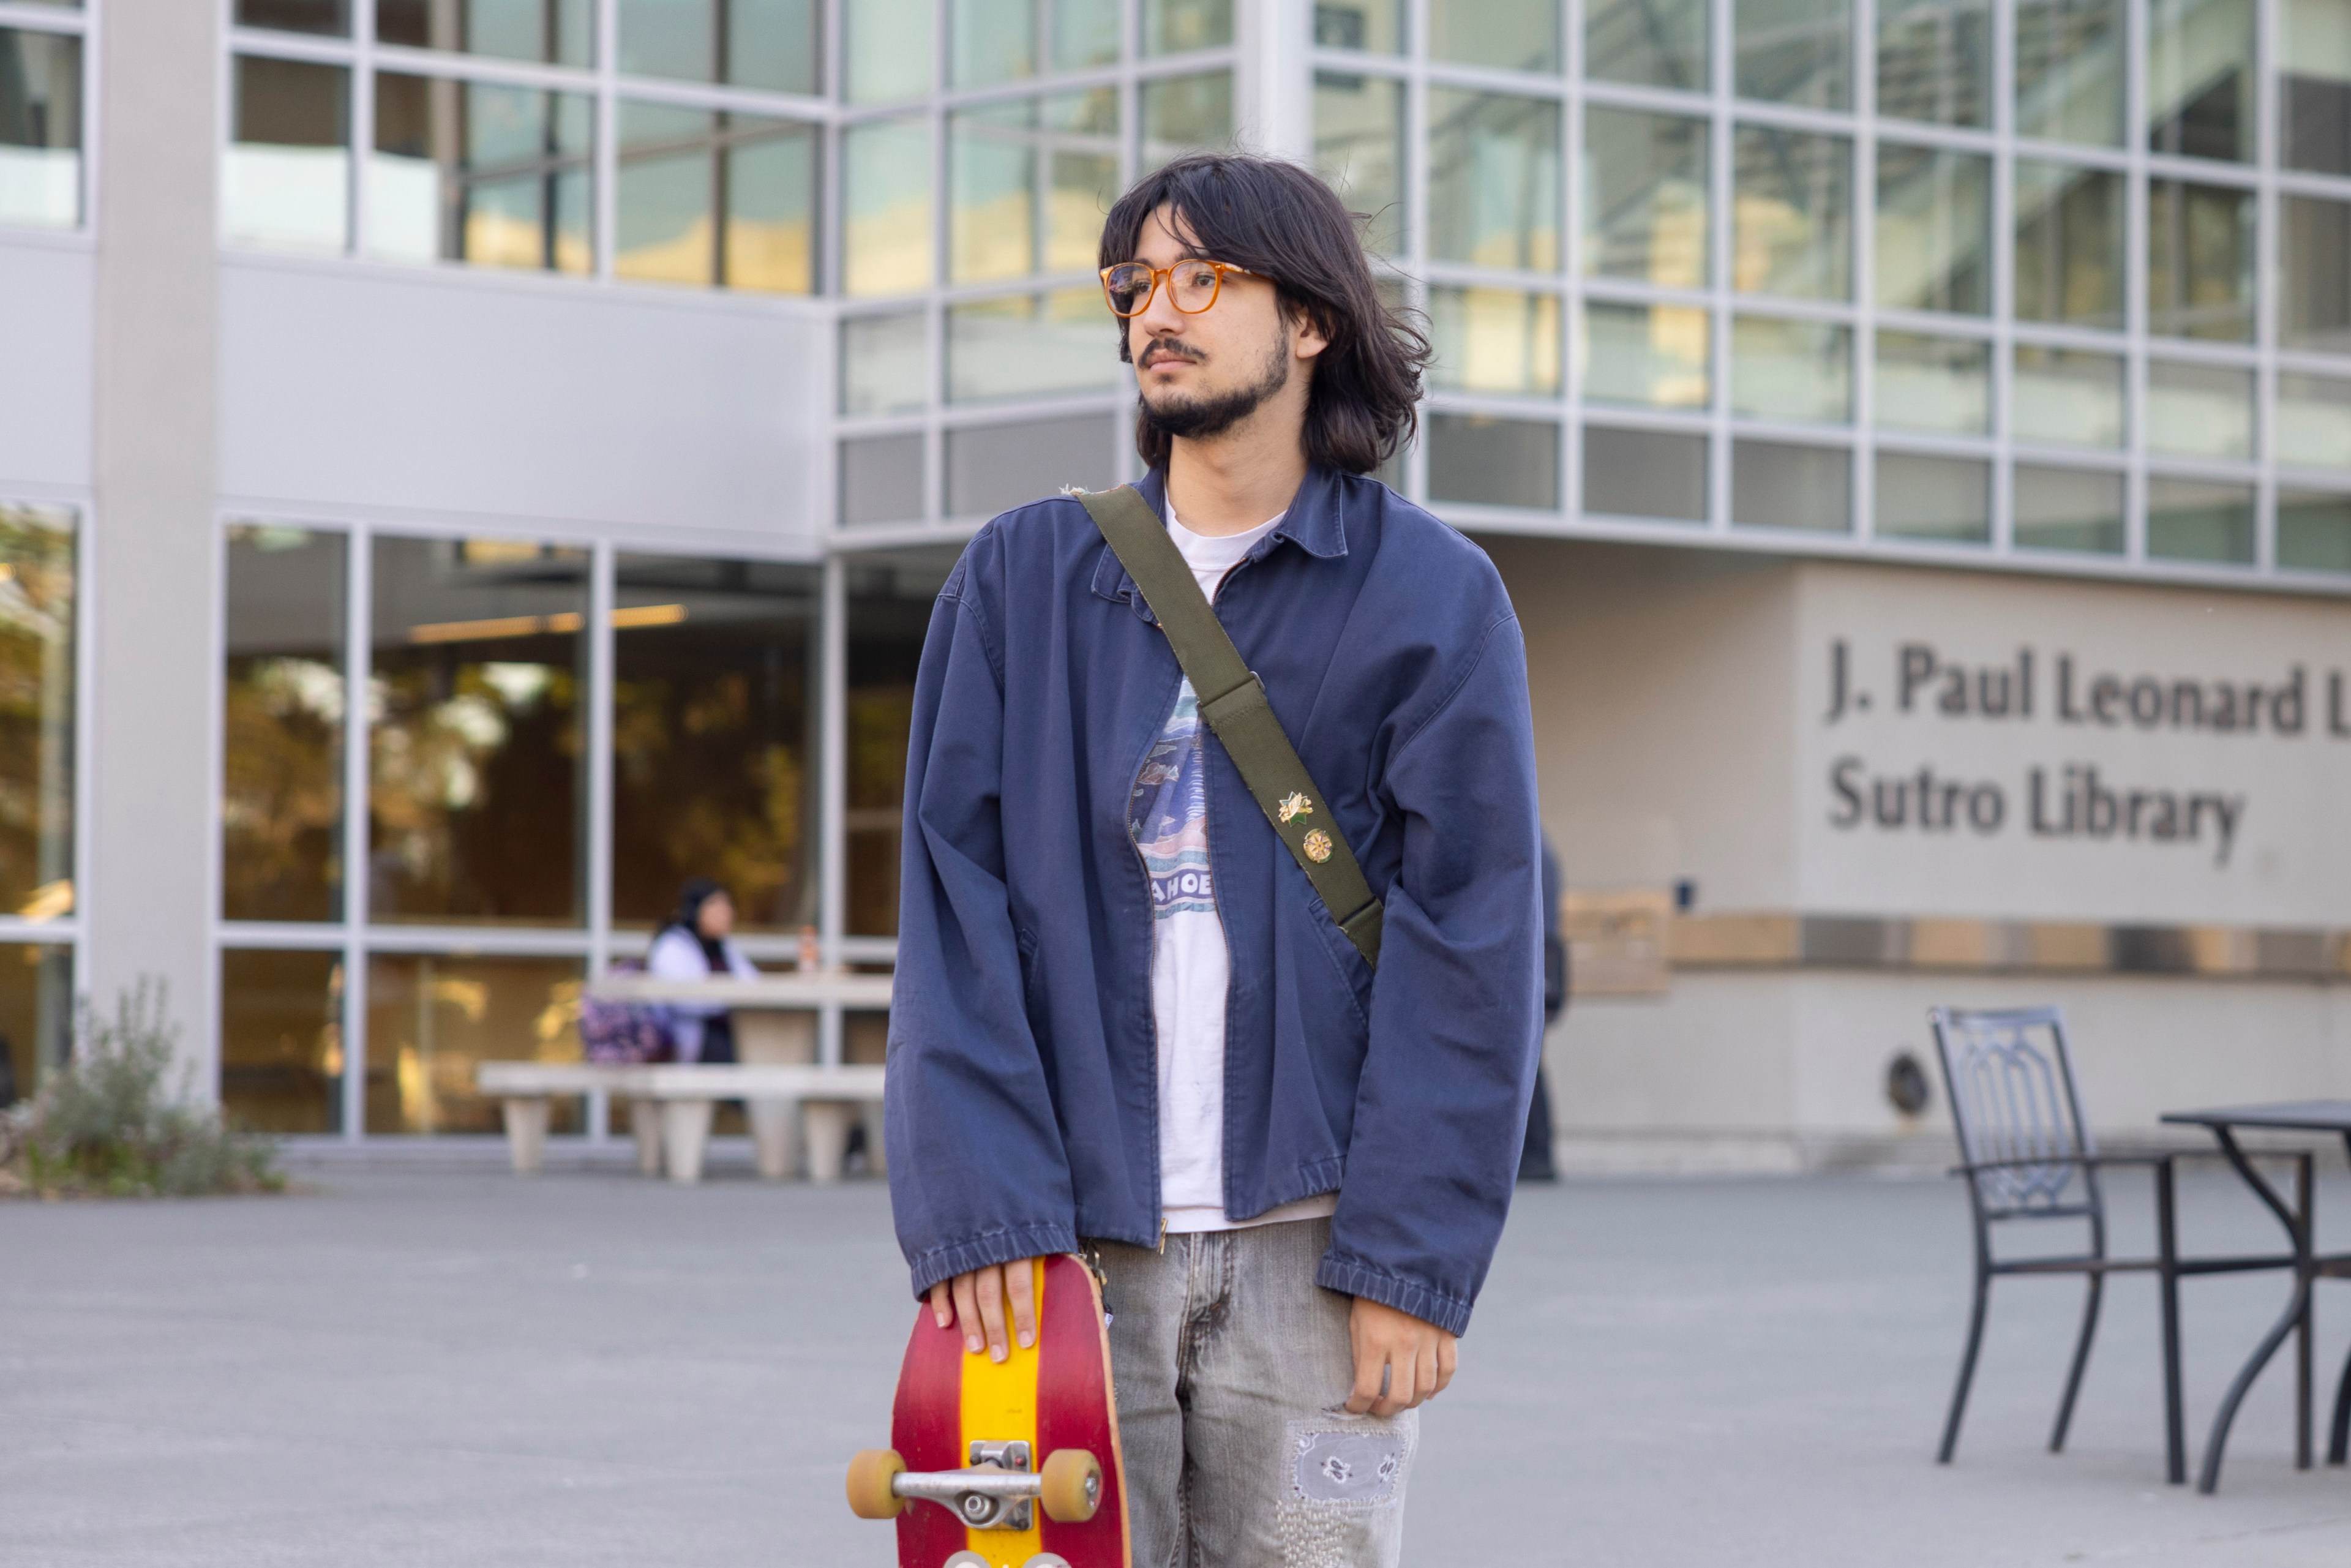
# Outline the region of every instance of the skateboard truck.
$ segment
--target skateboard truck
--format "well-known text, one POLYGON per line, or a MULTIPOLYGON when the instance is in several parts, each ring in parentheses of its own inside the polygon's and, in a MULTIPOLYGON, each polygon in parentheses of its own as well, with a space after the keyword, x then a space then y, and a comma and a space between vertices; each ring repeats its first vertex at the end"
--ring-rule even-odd
POLYGON ((970 1464, 961 1470, 910 1472, 895 1449, 862 1450, 852 1462, 848 1479, 849 1500, 855 1514, 869 1519, 894 1518, 912 1500, 926 1500, 950 1511, 969 1529, 1025 1531, 1032 1528, 1036 1505, 1056 1522, 1075 1523, 1091 1520, 1100 1504, 1102 1488, 1102 1468, 1091 1451, 1061 1448, 1048 1456, 1041 1469, 1031 1471, 1031 1445, 1026 1440, 1003 1441, 972 1440, 968 1449, 970 1464))

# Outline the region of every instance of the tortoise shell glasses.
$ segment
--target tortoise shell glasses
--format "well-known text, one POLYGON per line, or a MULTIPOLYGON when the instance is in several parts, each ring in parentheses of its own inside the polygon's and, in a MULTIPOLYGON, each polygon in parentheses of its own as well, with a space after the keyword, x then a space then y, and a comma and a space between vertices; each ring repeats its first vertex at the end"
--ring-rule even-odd
POLYGON ((1134 317, 1147 308, 1162 280, 1166 281, 1171 305, 1181 313, 1198 314, 1212 308, 1220 294, 1222 282, 1228 272, 1245 277, 1261 276, 1233 264, 1189 257, 1160 270, 1141 262, 1122 263, 1102 269, 1100 274, 1110 309, 1122 318, 1134 317))

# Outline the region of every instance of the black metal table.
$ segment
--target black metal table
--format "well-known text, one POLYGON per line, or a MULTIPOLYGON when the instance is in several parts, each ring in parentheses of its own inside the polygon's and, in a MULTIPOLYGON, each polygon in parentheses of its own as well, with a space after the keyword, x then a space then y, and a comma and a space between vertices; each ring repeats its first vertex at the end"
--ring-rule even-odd
MULTIPOLYGON (((2305 1154, 2298 1161, 2295 1201, 2290 1205, 2241 1148, 2236 1133, 2242 1129, 2328 1134, 2340 1136, 2351 1154, 2351 1100, 2327 1100, 2283 1103, 2168 1113, 2160 1119, 2167 1124, 2203 1126, 2212 1133, 2230 1165, 2284 1228, 2294 1252, 2294 1287, 2285 1312, 2262 1339, 2229 1388, 2215 1416, 2197 1487, 2207 1495, 2215 1490, 2230 1429, 2243 1397, 2289 1333, 2297 1333, 2296 1463, 2301 1469, 2312 1465, 2312 1373, 2311 1312, 2314 1283, 2320 1277, 2351 1278, 2351 1254, 2320 1255, 2315 1252, 2309 1158, 2305 1154)), ((2332 1412, 2328 1462, 2343 1465, 2351 1443, 2351 1360, 2346 1360, 2332 1412)))

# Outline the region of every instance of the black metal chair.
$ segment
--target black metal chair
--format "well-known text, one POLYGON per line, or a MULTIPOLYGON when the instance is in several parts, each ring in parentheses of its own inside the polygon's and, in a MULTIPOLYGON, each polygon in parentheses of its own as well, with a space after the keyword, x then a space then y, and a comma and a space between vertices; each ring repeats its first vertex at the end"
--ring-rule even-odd
MULTIPOLYGON (((1955 1450, 1985 1325, 1991 1280, 2001 1276, 2084 1276, 2087 1287, 2082 1323, 2049 1442, 2050 1452, 2062 1451, 2093 1344, 2106 1277, 2118 1273, 2148 1273, 2159 1281, 2168 1480, 2176 1485, 2187 1479, 2178 1288, 2182 1277, 2294 1266, 2292 1254, 2181 1259, 2177 1245, 2175 1153, 2102 1155, 2083 1113, 2060 1009, 1973 1010, 1936 1008, 1928 1010, 1962 1161, 1952 1174, 1967 1177, 1974 1231, 1973 1304, 1966 1343, 1937 1458, 1949 1464, 1955 1450), (2116 1166, 2147 1168, 2155 1187, 2157 1254, 2150 1258, 2111 1258, 2101 1172, 2116 1166), (1999 1258, 1993 1247, 1994 1226, 2049 1220, 2079 1221, 2087 1228, 2087 1246, 2081 1250, 2020 1258, 1999 1258)), ((2309 1191, 2310 1158, 2299 1155, 2303 1193, 2309 1191)))

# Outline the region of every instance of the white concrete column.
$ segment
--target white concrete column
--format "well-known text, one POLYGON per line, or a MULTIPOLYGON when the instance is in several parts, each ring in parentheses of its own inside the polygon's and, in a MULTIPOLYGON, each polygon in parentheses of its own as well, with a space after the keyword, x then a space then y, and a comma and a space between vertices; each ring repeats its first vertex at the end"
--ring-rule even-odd
POLYGON ((220 5, 181 0, 109 0, 98 35, 95 350, 89 635, 94 639, 93 725, 82 758, 91 775, 85 988, 100 1010, 145 976, 163 982, 200 1093, 216 1092, 214 983, 207 937, 218 765, 212 745, 218 603, 215 533, 216 184, 220 5))
POLYGON ((1311 164, 1313 152, 1311 51, 1312 22, 1312 0, 1246 0, 1237 18, 1236 129, 1238 144, 1249 150, 1290 158, 1311 164))

